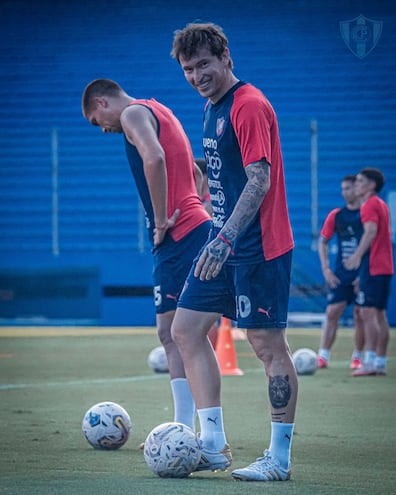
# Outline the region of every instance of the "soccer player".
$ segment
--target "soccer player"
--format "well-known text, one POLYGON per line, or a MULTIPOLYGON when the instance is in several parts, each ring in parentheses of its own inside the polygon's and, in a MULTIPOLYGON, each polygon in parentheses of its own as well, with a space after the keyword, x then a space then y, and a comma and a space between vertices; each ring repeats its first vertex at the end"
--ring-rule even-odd
POLYGON ((358 246, 354 254, 344 260, 345 267, 351 270, 359 268, 359 291, 357 299, 364 327, 365 341, 364 359, 362 365, 353 372, 353 376, 386 375, 387 350, 390 332, 386 311, 390 292, 391 280, 394 270, 389 207, 378 195, 384 186, 385 180, 383 173, 377 168, 364 168, 358 173, 356 181, 356 193, 362 201, 361 210, 361 215, 364 231, 358 246))
POLYGON ((165 348, 169 368, 174 405, 174 421, 181 422, 194 429, 196 410, 179 351, 172 339, 170 330, 179 296, 195 255, 207 239, 211 221, 198 196, 194 176, 194 159, 190 143, 181 125, 170 109, 153 99, 136 99, 130 96, 114 81, 107 79, 97 79, 87 84, 82 97, 82 111, 85 118, 93 125, 98 126, 106 133, 111 132, 124 134, 127 157, 145 210, 148 232, 153 248, 154 267, 153 272, 157 330, 160 341, 165 348))
MULTIPOLYGON (((345 201, 345 206, 341 208, 335 208, 328 214, 322 227, 318 245, 318 251, 323 275, 328 287, 326 314, 326 322, 322 332, 320 347, 318 354, 318 368, 327 368, 330 357, 332 346, 336 338, 339 320, 347 306, 353 302, 356 295, 358 270, 347 270, 342 263, 344 259, 354 253, 362 235, 363 229, 360 217, 360 199, 356 196, 354 184, 357 178, 353 175, 348 175, 341 180, 341 193, 345 201), (335 235, 337 236, 338 250, 334 269, 330 269, 328 246, 330 239, 335 235)), ((361 363, 361 355, 364 345, 364 331, 358 308, 355 305, 354 310, 355 334, 355 349, 353 353, 350 367, 355 370, 361 363)))
POLYGON ((237 321, 239 327, 247 329, 247 337, 257 356, 265 366, 271 415, 271 444, 261 457, 245 468, 233 470, 232 477, 242 480, 267 481, 282 481, 290 478, 290 451, 293 432, 298 382, 285 332, 288 306, 292 252, 294 245, 287 207, 283 167, 276 114, 266 97, 255 87, 238 79, 233 72, 233 66, 226 36, 220 27, 212 23, 193 23, 175 32, 172 55, 179 63, 188 82, 205 98, 203 145, 208 171, 208 178, 213 211, 213 227, 208 241, 195 261, 179 301, 172 327, 172 335, 182 355, 191 389, 196 402, 201 431, 202 455, 198 470, 225 470, 232 462, 231 451, 225 435, 220 397, 221 379, 215 355, 206 337, 210 328, 221 315, 237 321))

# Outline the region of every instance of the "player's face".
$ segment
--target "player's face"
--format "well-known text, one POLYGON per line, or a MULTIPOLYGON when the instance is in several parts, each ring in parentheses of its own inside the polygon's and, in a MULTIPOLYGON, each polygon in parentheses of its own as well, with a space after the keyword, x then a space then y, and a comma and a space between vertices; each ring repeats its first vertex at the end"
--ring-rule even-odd
POLYGON ((358 174, 356 178, 355 187, 355 192, 358 197, 364 197, 368 196, 374 192, 375 192, 375 182, 369 179, 365 176, 361 174, 358 174))
POLYGON ((230 60, 228 48, 220 58, 212 54, 208 48, 201 48, 188 61, 181 56, 179 61, 187 80, 199 93, 203 98, 208 98, 215 104, 225 93, 229 89, 228 84, 228 78, 230 71, 229 65, 230 60))
POLYGON ((347 180, 349 181, 342 181, 341 186, 341 192, 344 199, 346 203, 351 203, 355 201, 356 200, 355 183, 351 181, 347 180))
POLYGON ((110 133, 121 133, 123 132, 120 121, 120 113, 118 109, 114 108, 108 100, 104 99, 98 99, 95 107, 87 116, 87 118, 91 124, 100 127, 104 133, 112 132, 110 133))

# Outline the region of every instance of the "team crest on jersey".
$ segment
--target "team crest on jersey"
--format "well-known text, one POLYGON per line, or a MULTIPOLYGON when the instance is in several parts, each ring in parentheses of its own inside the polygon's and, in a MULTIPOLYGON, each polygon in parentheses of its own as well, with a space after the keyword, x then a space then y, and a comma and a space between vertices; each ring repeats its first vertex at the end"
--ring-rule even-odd
POLYGON ((216 126, 216 135, 219 136, 223 133, 225 121, 224 117, 221 117, 217 119, 216 126))

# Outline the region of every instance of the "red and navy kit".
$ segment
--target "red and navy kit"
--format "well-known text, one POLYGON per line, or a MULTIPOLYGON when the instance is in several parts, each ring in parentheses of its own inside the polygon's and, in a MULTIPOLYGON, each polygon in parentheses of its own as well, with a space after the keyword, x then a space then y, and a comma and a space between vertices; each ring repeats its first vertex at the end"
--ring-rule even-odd
POLYGON ((389 210, 385 202, 376 195, 373 195, 366 200, 361 207, 361 217, 363 225, 368 222, 373 222, 377 227, 377 233, 371 245, 369 250, 363 257, 359 272, 360 281, 359 279, 360 290, 357 299, 357 303, 362 306, 370 307, 374 307, 380 310, 386 310, 390 293, 391 278, 394 272, 394 268, 389 210))
MULTIPOLYGON (((167 198, 168 218, 172 215, 176 209, 180 209, 180 214, 174 227, 168 230, 164 240, 159 246, 153 246, 153 273, 155 309, 157 314, 175 311, 178 299, 195 256, 207 239, 211 224, 210 217, 203 206, 196 191, 193 153, 188 139, 180 123, 169 109, 153 99, 148 100, 135 100, 131 105, 143 105, 151 111, 157 122, 159 141, 164 150, 166 159, 167 189, 168 194, 167 198)), ((146 221, 150 240, 153 244, 154 217, 152 204, 141 158, 136 148, 125 139, 127 156, 146 215, 146 221)))
MULTIPOLYGON (((143 105, 151 111, 158 124, 158 137, 166 157, 166 167, 168 195, 167 199, 168 217, 172 215, 176 209, 180 209, 180 214, 174 227, 168 231, 174 241, 178 241, 184 237, 196 227, 209 220, 210 217, 205 210, 196 191, 193 153, 188 139, 181 124, 170 109, 153 99, 146 100, 140 99, 135 101, 130 105, 143 105)), ((147 226, 151 243, 153 240, 154 217, 153 209, 143 166, 143 162, 136 148, 125 138, 127 156, 146 215, 147 226)))
POLYGON ((369 272, 371 276, 378 275, 392 275, 394 271, 392 244, 392 239, 390 223, 390 216, 388 207, 382 199, 375 195, 368 198, 361 207, 361 215, 362 223, 372 222, 376 224, 377 228, 377 234, 373 241, 367 254, 365 262, 369 261, 369 272))
POLYGON ((270 103, 260 91, 250 84, 239 81, 215 104, 208 102, 204 112, 204 125, 203 144, 208 174, 208 181, 213 211, 213 224, 212 239, 216 236, 230 216, 247 181, 247 177, 244 168, 251 163, 265 159, 270 165, 271 186, 258 212, 252 221, 238 237, 233 246, 234 254, 227 259, 226 264, 252 263, 264 260, 271 260, 280 256, 291 250, 294 245, 287 207, 284 175, 277 120, 275 113, 270 103))
POLYGON ((194 276, 195 260, 178 303, 179 307, 200 311, 215 312, 237 321, 239 328, 254 329, 261 328, 282 329, 286 327, 287 320, 293 240, 287 209, 283 167, 276 115, 271 105, 261 92, 249 84, 240 81, 215 104, 208 102, 204 112, 204 134, 203 141, 213 213, 213 225, 210 240, 216 236, 230 216, 247 182, 245 166, 264 159, 269 163, 271 184, 258 212, 237 238, 233 245, 234 254, 230 254, 218 275, 207 281, 194 276))
POLYGON ((342 284, 349 284, 353 282, 358 275, 358 270, 347 270, 343 265, 343 261, 355 252, 363 233, 363 227, 359 209, 352 210, 346 207, 340 208, 335 208, 330 212, 324 222, 320 235, 329 240, 336 234, 337 236, 338 250, 335 264, 334 273, 340 280, 342 284))

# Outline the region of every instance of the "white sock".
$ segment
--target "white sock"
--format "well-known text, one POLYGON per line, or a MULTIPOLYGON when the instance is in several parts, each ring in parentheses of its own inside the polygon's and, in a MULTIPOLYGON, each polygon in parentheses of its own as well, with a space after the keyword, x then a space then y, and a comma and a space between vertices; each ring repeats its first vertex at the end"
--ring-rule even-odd
POLYGON ((271 453, 279 462, 281 466, 286 469, 289 469, 290 463, 291 446, 294 427, 294 423, 289 424, 285 423, 271 422, 271 441, 269 449, 271 453))
POLYGON ((175 378, 170 382, 172 390, 174 406, 174 421, 185 424, 195 431, 195 420, 196 412, 195 403, 191 393, 189 384, 186 378, 175 378))
POLYGON ((371 350, 366 350, 364 356, 364 364, 370 366, 374 366, 374 364, 376 356, 376 352, 371 350))
POLYGON ((320 348, 319 351, 318 355, 327 361, 329 361, 330 357, 330 355, 331 351, 328 349, 320 348))
POLYGON ((385 356, 376 356, 375 361, 375 367, 386 367, 387 361, 387 357, 385 356))
POLYGON ((362 352, 357 350, 354 350, 352 355, 352 359, 361 359, 362 356, 362 352))
POLYGON ((200 409, 197 411, 199 418, 201 430, 200 437, 204 446, 210 450, 219 451, 223 449, 226 443, 226 439, 224 430, 222 408, 220 407, 209 407, 211 408, 200 409))

